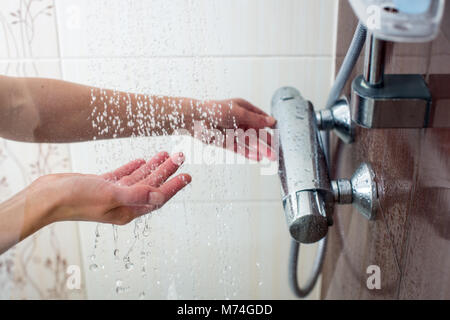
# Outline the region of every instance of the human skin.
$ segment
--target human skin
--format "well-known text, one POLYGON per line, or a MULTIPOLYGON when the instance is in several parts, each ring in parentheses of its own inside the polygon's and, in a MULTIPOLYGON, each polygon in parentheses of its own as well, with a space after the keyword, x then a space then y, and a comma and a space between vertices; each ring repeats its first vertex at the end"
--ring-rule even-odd
POLYGON ((30 142, 44 142, 51 143, 85 141, 96 139, 106 139, 138 136, 171 135, 176 130, 183 129, 193 136, 194 123, 199 121, 205 129, 215 129, 223 132, 228 129, 255 129, 258 136, 262 133, 263 144, 249 145, 250 141, 241 141, 242 147, 235 151, 255 160, 260 160, 264 157, 274 159, 274 152, 271 148, 271 137, 264 128, 275 126, 275 119, 247 101, 238 98, 218 101, 214 100, 204 101, 188 98, 145 95, 98 88, 53 79, 31 78, 20 78, 0 76, 0 136, 12 140, 30 142), (248 152, 255 148, 255 152, 248 152))
MULTIPOLYGON (((144 95, 97 88, 58 80, 35 78, 19 78, 0 76, 0 137, 16 141, 50 143, 61 143, 140 136, 171 135, 181 129, 206 143, 219 143, 196 135, 194 129, 199 122, 204 129, 213 129, 223 133, 228 130, 243 129, 255 129, 256 137, 264 143, 250 139, 235 142, 233 151, 259 162, 264 156, 274 161, 275 153, 271 146, 271 137, 264 128, 273 127, 276 120, 243 99, 199 101, 194 99, 144 95)), ((93 221, 123 225, 143 214, 148 213, 160 207, 192 180, 188 174, 180 174, 169 180, 185 159, 183 153, 170 156, 164 151, 147 161, 135 160, 112 172, 102 175, 89 175, 72 173, 47 175, 39 178, 28 187, 0 205, 0 254, 18 242, 45 226, 58 221, 75 220, 93 221)), ((224 142, 219 142, 222 147, 227 147, 224 142)))
POLYGON ((0 205, 0 254, 46 225, 60 221, 93 221, 123 225, 142 215, 150 212, 162 206, 179 191, 192 181, 188 174, 181 174, 169 179, 183 163, 185 156, 181 153, 177 153, 169 157, 168 153, 160 152, 147 162, 141 159, 135 160, 109 173, 98 175, 69 173, 45 175, 34 181, 31 185, 0 205))

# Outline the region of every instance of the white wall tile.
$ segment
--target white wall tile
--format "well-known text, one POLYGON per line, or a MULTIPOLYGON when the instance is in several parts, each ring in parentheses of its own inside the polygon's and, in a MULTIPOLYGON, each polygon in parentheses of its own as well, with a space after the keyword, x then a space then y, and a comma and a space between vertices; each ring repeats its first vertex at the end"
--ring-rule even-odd
MULTIPOLYGON (((14 277, 11 281, 11 289, 9 293, 3 291, 4 287, 0 283, 1 296, 16 299, 81 298, 85 297, 83 290, 68 291, 64 284, 66 273, 65 268, 69 265, 76 265, 81 266, 80 244, 78 238, 78 231, 76 222, 64 222, 45 227, 21 242, 9 251, 14 257, 14 277)), ((0 139, 0 179, 3 183, 0 189, 0 201, 4 201, 25 188, 38 177, 46 174, 67 172, 71 172, 69 148, 66 144, 52 145, 48 144, 24 143, 0 139)), ((33 59, 22 60, 12 59, 0 63, 0 74, 12 76, 36 76, 54 78, 61 78, 60 61, 56 59, 37 60, 33 59)), ((7 254, 2 254, 1 260, 7 254)), ((0 274, 1 278, 5 274, 0 274)))
POLYGON ((56 27, 55 10, 53 4, 53 0, 45 0, 41 1, 31 0, 26 1, 14 0, 2 1, 0 5, 0 33, 2 40, 0 48, 0 58, 11 59, 34 58, 59 58, 58 43, 58 39, 56 27))
POLYGON ((11 76, 28 77, 34 77, 38 76, 40 77, 60 79, 61 75, 60 61, 56 59, 41 60, 37 61, 37 60, 30 59, 28 60, 7 60, 0 62, 0 74, 5 75, 11 76))
POLYGON ((227 0, 197 0, 193 1, 177 0, 127 0, 67 0, 56 2, 63 57, 101 57, 142 56, 228 55, 305 55, 312 56, 321 55, 332 56, 332 35, 335 22, 334 5, 332 0, 227 0))

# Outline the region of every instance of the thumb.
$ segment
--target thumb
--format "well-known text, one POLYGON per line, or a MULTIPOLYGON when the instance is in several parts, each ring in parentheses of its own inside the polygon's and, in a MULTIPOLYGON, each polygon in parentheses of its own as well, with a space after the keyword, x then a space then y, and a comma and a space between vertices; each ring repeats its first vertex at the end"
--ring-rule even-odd
POLYGON ((147 185, 141 185, 137 184, 132 186, 116 186, 115 191, 115 197, 116 201, 125 206, 153 205, 158 206, 162 205, 165 201, 165 197, 163 193, 158 189, 147 185))

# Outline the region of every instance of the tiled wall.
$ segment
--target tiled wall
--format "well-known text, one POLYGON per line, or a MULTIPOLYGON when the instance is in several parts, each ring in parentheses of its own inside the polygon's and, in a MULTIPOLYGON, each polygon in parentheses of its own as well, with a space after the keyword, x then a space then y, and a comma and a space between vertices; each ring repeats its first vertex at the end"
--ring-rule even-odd
MULTIPOLYGON (((336 178, 350 176, 362 161, 372 164, 378 185, 379 207, 375 221, 368 221, 349 205, 336 207, 334 224, 329 233, 329 245, 324 265, 321 297, 328 299, 446 299, 450 297, 449 283, 450 257, 448 248, 450 243, 450 226, 448 222, 450 214, 450 131, 439 127, 448 126, 450 119, 449 87, 450 83, 450 7, 447 2, 439 34, 436 39, 428 43, 389 43, 387 73, 416 73, 423 74, 433 97, 431 116, 433 128, 421 129, 365 129, 358 127, 353 145, 343 145, 336 140, 332 144, 335 157, 333 172, 336 178), (381 290, 368 290, 367 285, 369 265, 379 265, 381 276, 381 290)), ((341 62, 357 24, 353 11, 346 1, 340 1, 338 16, 337 65, 341 62)), ((363 56, 360 61, 351 78, 362 73, 363 56)), ((346 93, 351 93, 348 87, 346 93)))
MULTIPOLYGON (((67 290, 65 284, 67 276, 66 270, 69 265, 80 265, 81 255, 78 234, 78 227, 76 223, 67 222, 53 225, 43 229, 0 256, 0 299, 13 298, 19 299, 28 298, 85 298, 84 286, 79 290, 67 290)), ((53 1, 7 0, 0 3, 0 71, 3 75, 62 78, 62 74, 57 27, 53 1)), ((28 185, 39 176, 51 173, 72 171, 68 145, 56 145, 19 143, 0 139, 0 201, 4 201, 28 185)))
MULTIPOLYGON (((82 83, 131 91, 203 98, 243 97, 269 112, 272 93, 282 85, 295 86, 319 107, 324 105, 334 71, 334 40, 337 0, 173 0, 66 0, 55 2, 53 7, 37 21, 32 37, 32 45, 22 51, 20 42, 6 50, 0 48, 0 54, 8 73, 15 73, 54 77, 82 83)), ((110 225, 79 223, 79 230, 86 295, 91 298, 293 298, 287 283, 287 266, 290 241, 282 212, 278 179, 274 170, 268 176, 260 173, 270 165, 250 163, 229 165, 194 163, 193 158, 204 147, 188 138, 141 138, 70 145, 71 170, 79 172, 99 172, 110 169, 135 157, 148 157, 160 150, 183 150, 188 158, 183 170, 192 174, 193 184, 157 213, 114 231, 110 225)), ((7 0, 1 5, 3 27, 24 34, 12 21, 19 4, 37 6, 53 5, 52 1, 33 1, 7 0)), ((302 256, 302 275, 306 276, 315 247, 306 246, 302 256)))

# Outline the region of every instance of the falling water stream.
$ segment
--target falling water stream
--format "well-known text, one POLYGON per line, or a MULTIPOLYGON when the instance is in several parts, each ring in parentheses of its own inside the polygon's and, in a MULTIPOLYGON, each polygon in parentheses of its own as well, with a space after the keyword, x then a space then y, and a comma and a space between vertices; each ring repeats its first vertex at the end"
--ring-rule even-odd
MULTIPOLYGON (((302 68, 296 59, 276 50, 279 40, 277 28, 266 28, 266 18, 273 21, 284 19, 291 9, 306 11, 301 1, 280 5, 278 1, 202 0, 93 0, 89 1, 54 2, 55 8, 39 28, 33 48, 44 47, 39 41, 55 38, 54 50, 61 59, 46 59, 50 55, 29 57, 53 77, 102 88, 114 88, 118 92, 91 90, 91 101, 95 107, 90 118, 96 141, 63 145, 65 158, 59 163, 62 154, 46 165, 53 170, 34 173, 10 189, 17 191, 30 183, 36 176, 56 172, 105 173, 137 158, 148 159, 160 151, 183 152, 187 160, 179 171, 191 174, 194 181, 162 208, 139 218, 124 226, 86 222, 72 223, 70 233, 63 222, 57 224, 62 248, 47 250, 47 246, 25 241, 21 256, 12 249, 0 258, 0 297, 9 297, 13 285, 24 292, 19 297, 118 299, 199 299, 266 298, 291 297, 286 280, 289 237, 281 210, 277 177, 263 178, 259 166, 237 155, 232 166, 223 161, 225 151, 185 136, 148 137, 150 130, 162 126, 153 115, 159 107, 151 98, 138 99, 136 113, 129 108, 125 119, 117 114, 119 102, 126 104, 136 93, 177 97, 191 97, 199 100, 231 98, 241 96, 267 110, 271 91, 291 80, 285 66, 299 79, 297 70, 312 71, 313 67, 302 68), (75 294, 64 286, 66 265, 80 265, 82 269, 82 288, 75 294), (130 139, 117 138, 125 130, 132 130, 130 139), (12 262, 20 259, 27 260, 14 270, 12 262), (118 91, 131 92, 119 101, 118 91), (51 279, 41 276, 44 266, 51 279), (106 135, 115 139, 103 140, 106 135), (29 253, 36 249, 40 254, 29 253)), ((17 182, 22 170, 20 163, 12 164, 6 143, 0 151, 6 151, 7 161, 3 166, 11 177, 10 182, 17 182)), ((177 105, 170 101, 173 111, 168 120, 176 127, 183 127, 183 117, 177 105)), ((50 144, 44 147, 56 154, 59 149, 50 144)), ((28 60, 16 64, 26 66, 28 60)), ((212 117, 206 111, 202 117, 212 117)), ((36 145, 40 155, 42 145, 36 145)), ((2 192, 4 199, 10 196, 2 192)))
MULTIPOLYGON (((95 226, 94 239, 89 256, 89 271, 95 279, 104 279, 103 283, 113 283, 115 295, 142 299, 153 297, 173 299, 182 298, 206 298, 209 294, 202 287, 202 270, 208 270, 211 291, 219 298, 232 298, 238 295, 240 287, 237 279, 243 275, 240 266, 229 259, 230 253, 238 254, 240 249, 229 245, 233 207, 233 202, 214 202, 214 194, 204 194, 204 201, 189 201, 192 190, 189 185, 182 193, 161 209, 136 219, 127 226, 110 226, 99 224, 95 226), (212 270, 203 265, 207 254, 220 261, 211 261, 212 270), (200 217, 206 213, 213 216, 208 219, 200 217), (204 225, 198 224, 203 220, 204 225)), ((95 51, 99 42, 107 42, 113 46, 127 47, 133 41, 143 45, 131 58, 104 58, 90 64, 90 82, 99 87, 116 87, 119 81, 121 90, 142 93, 176 96, 189 92, 189 96, 201 99, 230 96, 229 92, 219 91, 218 85, 213 86, 216 62, 204 52, 207 40, 205 35, 204 2, 193 0, 174 3, 169 1, 152 1, 150 6, 147 2, 138 1, 106 2, 97 0, 89 18, 97 23, 109 23, 96 12, 103 6, 116 6, 115 10, 121 12, 120 28, 124 28, 129 38, 118 36, 114 39, 103 39, 90 43, 90 51, 95 51), (171 56, 170 51, 177 33, 176 26, 181 25, 188 28, 190 37, 183 49, 186 58, 171 56), (154 28, 160 35, 148 37, 151 41, 147 43, 146 32, 152 33, 154 28), (138 22, 143 18, 135 15, 145 11, 146 24, 138 22), (184 74, 183 83, 175 75, 184 74), (181 13, 177 5, 187 10, 181 13), (167 52, 164 58, 160 58, 162 52, 167 52), (157 92, 158 87, 164 92, 157 92)), ((148 108, 151 112, 134 114, 128 108, 127 119, 119 119, 117 112, 119 102, 118 95, 109 96, 103 91, 92 91, 91 98, 93 104, 100 106, 92 111, 92 125, 96 129, 95 158, 96 167, 99 173, 110 170, 116 163, 125 162, 136 157, 150 157, 162 150, 171 151, 191 144, 190 138, 182 137, 163 138, 159 137, 143 138, 151 128, 162 126, 151 117, 157 107, 150 98, 137 103, 140 109, 148 108), (134 139, 101 140, 102 136, 111 133, 115 136, 127 128, 133 128, 134 139)), ((194 167, 187 165, 179 170, 188 173, 192 170, 197 183, 213 184, 215 190, 224 191, 232 185, 232 181, 224 181, 220 170, 229 170, 212 165, 194 167), (201 168, 202 176, 195 175, 201 168)), ((182 127, 182 117, 174 111, 172 122, 182 127)), ((221 73, 227 74, 226 64, 221 63, 221 73)), ((193 154, 188 150, 183 150, 188 156, 193 154)), ((256 269, 260 273, 259 262, 256 269)))

